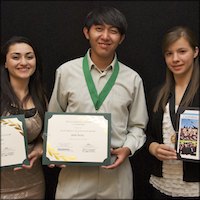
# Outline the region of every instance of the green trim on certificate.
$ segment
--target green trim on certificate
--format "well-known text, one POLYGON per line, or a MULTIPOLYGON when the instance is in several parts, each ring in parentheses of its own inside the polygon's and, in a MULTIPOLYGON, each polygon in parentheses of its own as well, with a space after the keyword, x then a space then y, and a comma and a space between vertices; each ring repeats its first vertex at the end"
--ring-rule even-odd
POLYGON ((26 128, 25 123, 25 119, 24 115, 12 115, 8 116, 1 116, 0 122, 1 126, 1 163, 0 167, 19 167, 23 165, 24 164, 28 165, 30 164, 28 158, 27 145, 28 147, 26 128))
POLYGON ((44 129, 43 156, 42 161, 44 165, 55 164, 77 165, 92 166, 110 165, 111 161, 110 149, 111 133, 111 113, 60 113, 46 112, 45 115, 44 129))

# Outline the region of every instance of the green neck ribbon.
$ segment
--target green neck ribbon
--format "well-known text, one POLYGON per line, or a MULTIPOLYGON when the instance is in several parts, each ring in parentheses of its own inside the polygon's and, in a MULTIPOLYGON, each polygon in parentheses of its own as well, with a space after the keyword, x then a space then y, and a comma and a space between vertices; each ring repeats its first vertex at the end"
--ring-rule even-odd
POLYGON ((111 76, 102 90, 98 96, 97 91, 91 75, 89 67, 87 57, 87 53, 83 59, 83 70, 85 78, 90 95, 96 110, 98 110, 101 106, 103 102, 111 90, 115 82, 119 72, 119 66, 118 61, 116 61, 113 72, 111 76))

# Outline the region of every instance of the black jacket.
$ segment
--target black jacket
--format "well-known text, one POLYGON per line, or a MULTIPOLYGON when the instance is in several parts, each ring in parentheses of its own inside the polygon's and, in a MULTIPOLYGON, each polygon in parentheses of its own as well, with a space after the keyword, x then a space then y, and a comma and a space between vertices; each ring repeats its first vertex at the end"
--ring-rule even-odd
MULTIPOLYGON (((149 145, 153 142, 163 143, 163 133, 162 128, 163 114, 163 110, 160 108, 157 113, 152 112, 156 99, 157 95, 159 91, 160 87, 155 89, 154 89, 147 100, 147 104, 149 115, 149 122, 147 126, 146 135, 147 136, 146 145, 147 149, 149 149, 149 145)), ((198 162, 193 162, 183 161, 183 180, 189 182, 199 182, 200 180, 200 163, 198 162)), ((151 168, 150 170, 153 175, 160 177, 162 177, 162 164, 163 162, 159 160, 154 156, 150 155, 150 159, 149 160, 151 168)), ((199 109, 199 88, 192 102, 189 107, 198 107, 199 109)))

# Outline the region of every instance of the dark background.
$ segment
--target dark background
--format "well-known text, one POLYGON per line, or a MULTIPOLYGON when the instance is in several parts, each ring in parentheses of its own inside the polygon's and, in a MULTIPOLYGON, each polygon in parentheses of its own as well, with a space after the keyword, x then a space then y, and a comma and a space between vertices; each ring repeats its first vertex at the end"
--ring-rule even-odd
MULTIPOLYGON (((22 35, 31 38, 38 48, 42 58, 44 67, 44 78, 48 96, 50 98, 54 83, 55 73, 56 68, 64 62, 84 55, 89 47, 88 42, 84 37, 82 30, 85 16, 93 8, 100 5, 107 5, 116 7, 125 14, 128 24, 128 31, 125 39, 117 51, 119 60, 135 70, 140 74, 144 82, 145 90, 147 96, 152 88, 162 82, 165 76, 165 64, 161 52, 161 40, 164 33, 169 28, 176 25, 187 25, 199 36, 199 1, 194 1, 190 0, 186 1, 114 1, 76 1, 72 0, 60 1, 1 1, 1 44, 14 35, 22 35)), ((148 179, 149 177, 147 161, 148 157, 144 149, 140 149, 131 160, 134 170, 134 199, 146 199, 150 198, 148 179)), ((47 198, 51 200, 54 189, 54 184, 55 176, 59 170, 57 169, 48 169, 45 167, 48 185, 47 198)))

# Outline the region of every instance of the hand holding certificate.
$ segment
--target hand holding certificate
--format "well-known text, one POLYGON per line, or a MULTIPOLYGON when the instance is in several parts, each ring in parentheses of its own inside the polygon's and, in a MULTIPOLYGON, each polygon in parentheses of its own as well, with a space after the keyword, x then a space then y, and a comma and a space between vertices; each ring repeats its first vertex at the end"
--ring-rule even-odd
POLYGON ((91 165, 106 165, 110 164, 110 114, 83 114, 61 113, 51 113, 47 112, 45 115, 45 130, 44 145, 43 164, 58 164, 91 165))
POLYGON ((23 164, 29 164, 29 162, 27 158, 27 152, 26 148, 27 142, 26 134, 24 124, 24 116, 22 115, 12 115, 14 116, 5 117, 1 117, 0 123, 1 125, 1 167, 17 166, 21 166, 23 164))

